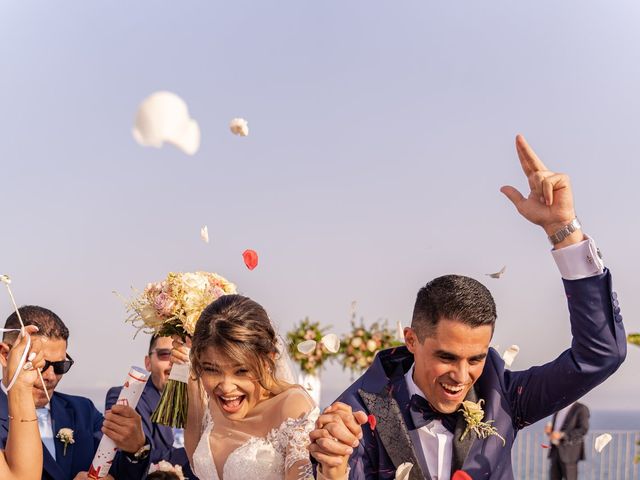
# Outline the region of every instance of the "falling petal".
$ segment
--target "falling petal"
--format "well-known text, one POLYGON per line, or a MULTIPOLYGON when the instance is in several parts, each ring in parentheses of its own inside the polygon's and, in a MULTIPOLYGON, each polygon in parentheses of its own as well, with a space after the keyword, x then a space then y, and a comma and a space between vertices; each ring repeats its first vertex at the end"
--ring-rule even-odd
POLYGON ((369 414, 367 418, 367 420, 371 429, 374 430, 375 430, 377 424, 377 420, 375 416, 373 414, 369 414))
POLYGON ((551 447, 547 444, 542 443, 540 444, 541 448, 546 449, 550 448, 551 447))
POLYGON ((245 264, 249 270, 251 270, 255 269, 258 264, 258 254, 254 250, 248 249, 243 252, 243 257, 245 264))
POLYGON ((640 334, 638 333, 632 333, 628 335, 627 339, 629 343, 634 344, 640 346, 640 334))
POLYGON ((206 225, 202 227, 200 231, 200 237, 204 242, 208 244, 209 243, 209 239, 208 228, 206 225))
POLYGON ((452 480, 473 480, 471 476, 469 474, 462 470, 457 470, 453 475, 451 479, 452 480))
POLYGON ((132 132, 135 139, 140 145, 160 148, 165 142, 173 144, 187 154, 192 155, 197 152, 200 144, 200 130, 197 122, 190 118, 187 105, 180 97, 171 92, 161 91, 152 94, 141 103, 136 114, 135 124, 132 132))
POLYGON ((326 348, 330 353, 337 353, 340 348, 340 340, 336 334, 331 333, 322 337, 321 342, 326 348))
POLYGON ((413 464, 409 462, 405 462, 405 463, 400 464, 396 472, 395 476, 395 480, 408 480, 412 467, 413 469, 413 464))
POLYGON ((503 266, 501 270, 497 272, 493 273, 486 274, 486 275, 491 277, 492 278, 498 279, 504 274, 506 270, 506 266, 503 266))
POLYGON ((4 274, 2 275, 0 275, 0 280, 1 282, 6 284, 9 285, 11 284, 11 280, 9 276, 4 274))
POLYGON ((245 137, 249 135, 248 123, 245 119, 241 118, 235 118, 231 120, 229 126, 230 130, 233 134, 245 137))
POLYGON ((608 433, 604 433, 595 438, 595 450, 599 453, 601 453, 605 446, 612 440, 612 436, 608 433))
POLYGON ((512 364, 518 354, 520 349, 519 346, 514 344, 515 345, 512 345, 504 352, 502 357, 507 367, 511 367, 512 364))
POLYGON ((309 355, 310 354, 315 350, 316 346, 316 341, 314 340, 306 340, 297 344, 297 350, 301 353, 305 355, 309 355))

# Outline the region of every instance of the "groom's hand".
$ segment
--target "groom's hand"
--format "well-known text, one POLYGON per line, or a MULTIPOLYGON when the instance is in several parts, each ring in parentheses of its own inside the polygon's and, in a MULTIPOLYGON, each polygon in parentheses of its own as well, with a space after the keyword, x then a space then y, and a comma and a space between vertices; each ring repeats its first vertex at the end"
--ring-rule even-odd
POLYGON ((316 422, 316 429, 310 432, 311 443, 309 447, 310 454, 321 464, 321 473, 323 477, 329 479, 346 478, 349 457, 353 452, 353 448, 357 447, 362 436, 361 425, 367 422, 367 415, 363 412, 353 412, 350 406, 342 403, 336 402, 325 410, 316 422))
MULTIPOLYGON (((523 171, 527 178, 530 190, 526 198, 515 188, 511 186, 503 186, 500 191, 511 200, 521 215, 531 222, 540 226, 544 229, 548 236, 552 235, 572 221, 575 217, 572 189, 567 175, 550 171, 543 163, 528 144, 522 135, 517 135, 516 140, 516 148, 523 171)), ((556 244, 554 248, 561 248, 582 241, 584 237, 581 230, 577 230, 560 243, 556 244)))

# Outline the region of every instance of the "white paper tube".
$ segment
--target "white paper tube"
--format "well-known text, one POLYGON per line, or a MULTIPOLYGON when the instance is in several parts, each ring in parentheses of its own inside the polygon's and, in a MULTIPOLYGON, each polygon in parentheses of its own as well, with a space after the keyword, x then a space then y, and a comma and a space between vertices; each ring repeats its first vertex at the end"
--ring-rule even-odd
MULTIPOLYGON (((138 367, 132 366, 128 374, 116 404, 129 406, 135 409, 145 387, 149 374, 147 371, 138 367)), ((106 477, 117 451, 117 448, 114 441, 106 435, 103 435, 95 455, 88 473, 88 478, 95 480, 106 477)))

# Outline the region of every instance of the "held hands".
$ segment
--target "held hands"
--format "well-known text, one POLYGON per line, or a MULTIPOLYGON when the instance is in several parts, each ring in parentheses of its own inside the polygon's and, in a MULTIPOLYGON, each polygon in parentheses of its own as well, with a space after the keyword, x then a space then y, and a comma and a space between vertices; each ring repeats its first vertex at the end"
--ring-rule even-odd
MULTIPOLYGON (((515 188, 511 186, 503 186, 500 190, 515 206, 520 214, 531 222, 540 226, 546 231, 547 235, 552 235, 569 223, 575 218, 572 189, 567 175, 550 171, 538 157, 522 135, 517 135, 516 140, 516 148, 523 171, 528 180, 530 191, 526 198, 515 188)), ((583 235, 581 231, 576 231, 562 242, 556 245, 556 249, 583 240, 583 235)))
POLYGON ((316 429, 310 432, 311 443, 308 448, 312 456, 320 463, 322 476, 328 479, 346 478, 349 456, 353 453, 353 449, 357 447, 362 436, 362 430, 361 425, 367 422, 367 415, 360 411, 354 413, 349 405, 337 402, 326 409, 316 422, 316 429))
POLYGON ((184 341, 178 336, 174 334, 173 338, 173 342, 170 360, 171 364, 177 363, 178 364, 184 364, 189 362, 189 351, 191 347, 191 339, 188 335, 184 341))
POLYGON ((146 444, 146 439, 142 427, 141 417, 134 409, 129 406, 115 404, 105 413, 105 417, 102 428, 102 432, 114 441, 117 447, 121 450, 128 453, 135 453, 146 444))
MULTIPOLYGON (((32 387, 39 377, 37 370, 43 368, 45 363, 44 354, 42 350, 42 346, 41 339, 37 338, 31 337, 31 345, 24 364, 16 382, 15 386, 32 387)), ((15 343, 9 352, 7 357, 8 379, 12 379, 16 370, 18 367, 25 348, 27 344, 27 336, 35 335, 38 331, 37 326, 30 325, 25 327, 25 336, 19 335, 15 343)))

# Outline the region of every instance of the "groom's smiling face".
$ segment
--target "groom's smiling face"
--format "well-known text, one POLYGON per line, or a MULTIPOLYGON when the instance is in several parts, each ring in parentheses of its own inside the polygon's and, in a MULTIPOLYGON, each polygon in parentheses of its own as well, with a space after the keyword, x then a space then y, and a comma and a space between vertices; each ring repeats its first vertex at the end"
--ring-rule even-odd
POLYGON ((431 405, 437 410, 443 413, 454 413, 482 372, 493 331, 492 325, 472 327, 459 321, 444 318, 440 320, 434 330, 420 342, 413 328, 405 328, 405 339, 408 349, 414 354, 415 364, 413 379, 431 405))

